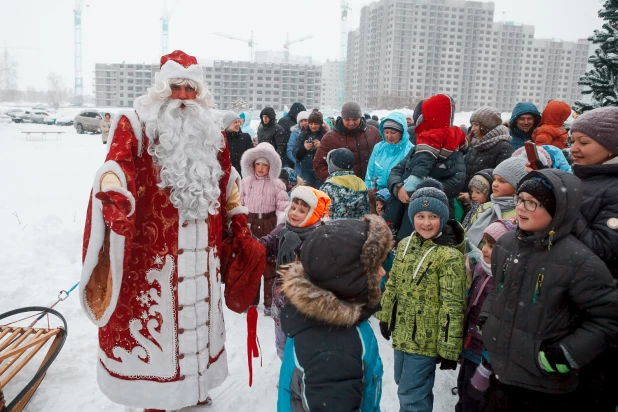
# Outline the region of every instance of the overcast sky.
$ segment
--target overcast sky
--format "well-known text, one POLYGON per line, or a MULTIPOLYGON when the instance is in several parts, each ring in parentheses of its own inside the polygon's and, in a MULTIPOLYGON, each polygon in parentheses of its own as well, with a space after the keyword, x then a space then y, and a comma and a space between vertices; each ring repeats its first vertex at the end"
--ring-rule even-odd
MULTIPOLYGON (((258 44, 255 50, 281 50, 287 31, 292 39, 312 34, 312 39, 290 46, 291 54, 310 55, 317 61, 338 58, 340 2, 336 0, 269 0, 265 1, 245 0, 168 0, 168 7, 174 10, 170 21, 169 50, 179 49, 203 59, 249 60, 249 47, 244 43, 215 36, 212 32, 221 32, 248 39, 252 30, 258 44)), ((0 0, 0 47, 7 46, 9 53, 19 64, 19 88, 31 86, 45 90, 47 86, 46 76, 51 72, 59 73, 68 87, 74 85, 74 48, 73 15, 76 0, 0 0)), ((92 93, 94 63, 150 63, 159 60, 161 53, 161 18, 164 0, 84 0, 83 25, 83 73, 85 94, 92 93)), ((535 38, 554 38, 570 41, 588 37, 602 22, 596 14, 603 4, 603 0, 494 0, 495 6, 494 20, 506 20, 535 25, 535 38)), ((372 2, 369 0, 350 0, 349 30, 358 27, 361 7, 372 2)))

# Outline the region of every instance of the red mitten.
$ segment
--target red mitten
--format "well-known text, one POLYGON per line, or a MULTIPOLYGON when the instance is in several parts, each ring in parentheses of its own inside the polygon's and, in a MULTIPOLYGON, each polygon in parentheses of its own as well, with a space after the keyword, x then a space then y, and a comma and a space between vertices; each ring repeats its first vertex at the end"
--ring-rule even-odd
POLYGON ((246 214, 238 214, 231 217, 231 227, 233 235, 236 238, 251 237, 251 233, 248 227, 248 220, 246 214))
POLYGON ((135 226, 128 218, 133 212, 133 204, 128 196, 132 196, 129 192, 120 188, 113 188, 99 192, 94 196, 102 202, 102 212, 106 226, 119 235, 126 237, 132 236, 135 232, 135 226))

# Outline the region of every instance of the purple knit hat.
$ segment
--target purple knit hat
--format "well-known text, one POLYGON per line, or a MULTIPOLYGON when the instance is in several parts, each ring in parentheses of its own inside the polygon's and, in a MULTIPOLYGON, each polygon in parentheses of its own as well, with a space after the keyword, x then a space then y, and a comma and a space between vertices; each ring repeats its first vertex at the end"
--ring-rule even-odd
POLYGON ((584 133, 604 147, 614 155, 618 155, 618 135, 616 131, 618 130, 618 107, 614 106, 603 107, 592 110, 581 115, 573 122, 571 129, 571 133, 578 132, 584 133))
POLYGON ((513 231, 517 228, 517 224, 515 219, 500 219, 492 223, 484 230, 483 234, 487 234, 493 238, 496 242, 505 234, 511 231, 513 231))

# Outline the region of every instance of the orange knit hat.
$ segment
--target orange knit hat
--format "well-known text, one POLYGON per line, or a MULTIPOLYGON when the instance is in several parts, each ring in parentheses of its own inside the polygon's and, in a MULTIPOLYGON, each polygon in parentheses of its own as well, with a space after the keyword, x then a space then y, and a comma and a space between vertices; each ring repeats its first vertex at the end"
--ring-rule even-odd
POLYGON ((321 220, 319 219, 326 219, 329 215, 329 209, 331 201, 330 197, 326 193, 308 186, 299 186, 292 191, 290 197, 291 201, 285 212, 286 219, 292 203, 294 199, 299 199, 305 202, 309 205, 310 209, 305 220, 301 223, 299 227, 307 227, 315 224, 321 220))

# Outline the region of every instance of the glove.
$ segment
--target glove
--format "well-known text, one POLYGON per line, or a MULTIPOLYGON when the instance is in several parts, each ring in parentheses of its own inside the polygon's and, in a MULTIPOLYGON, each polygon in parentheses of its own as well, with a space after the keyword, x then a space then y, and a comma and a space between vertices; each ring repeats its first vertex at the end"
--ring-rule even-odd
POLYGON ((456 370, 458 362, 454 360, 445 359, 440 356, 439 355, 436 359, 436 363, 440 363, 440 370, 456 370))
POLYGON ((246 214, 238 214, 231 217, 231 229, 233 234, 235 238, 239 238, 252 237, 250 229, 248 227, 248 220, 246 214))
POLYGON ((106 226, 119 235, 126 237, 132 236, 135 232, 135 226, 128 218, 132 213, 132 203, 128 196, 132 196, 129 191, 119 188, 113 188, 108 190, 99 192, 94 196, 102 202, 102 213, 106 226))
POLYGON ((388 323, 386 322, 380 321, 379 323, 380 331, 382 335, 387 341, 390 340, 391 335, 391 331, 389 329, 388 323))
POLYGON ((570 372, 569 363, 562 348, 558 344, 552 345, 541 344, 541 349, 538 356, 540 365, 546 372, 551 373, 559 372, 560 373, 566 373, 570 372))
POLYGON ((480 314, 477 323, 477 327, 479 331, 482 331, 482 329, 488 318, 489 317, 485 314, 480 314))

